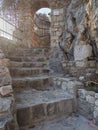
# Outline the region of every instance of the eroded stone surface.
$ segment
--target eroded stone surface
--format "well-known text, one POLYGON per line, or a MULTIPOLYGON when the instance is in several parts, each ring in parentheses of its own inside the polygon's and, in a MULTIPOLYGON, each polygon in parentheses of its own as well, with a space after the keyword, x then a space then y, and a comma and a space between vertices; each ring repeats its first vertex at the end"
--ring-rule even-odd
POLYGON ((36 128, 24 129, 27 130, 97 130, 97 128, 93 123, 93 122, 88 120, 81 116, 77 117, 73 116, 74 117, 69 117, 67 118, 65 117, 53 120, 54 121, 50 121, 40 124, 41 125, 34 127, 36 128))
POLYGON ((7 85, 9 86, 4 86, 0 87, 0 94, 3 96, 5 96, 12 93, 13 92, 12 87, 11 85, 7 85))

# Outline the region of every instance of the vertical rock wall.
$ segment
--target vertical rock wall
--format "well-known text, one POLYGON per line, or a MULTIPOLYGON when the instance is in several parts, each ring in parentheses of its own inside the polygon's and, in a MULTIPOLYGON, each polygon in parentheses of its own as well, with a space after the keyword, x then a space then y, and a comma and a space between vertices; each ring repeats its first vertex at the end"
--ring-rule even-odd
MULTIPOLYGON (((51 41, 52 53, 51 58, 54 63, 54 65, 57 58, 59 63, 57 68, 61 68, 61 64, 60 64, 63 60, 68 62, 73 61, 75 64, 76 69, 78 67, 83 68, 88 67, 89 69, 89 62, 94 61, 92 62, 97 62, 98 56, 98 12, 98 1, 96 0, 72 0, 68 1, 66 0, 65 2, 62 0, 57 7, 57 9, 56 10, 56 6, 54 10, 52 8, 52 17, 51 36, 51 41), (59 5, 60 5, 60 7, 62 2, 64 6, 63 7, 59 9, 59 5), (61 47, 58 45, 60 42, 61 47), (61 26, 61 22, 62 20, 62 24, 61 26), (57 28, 58 26, 58 30, 57 28)), ((92 67, 95 67, 95 63, 94 66, 92 67)))
POLYGON ((13 93, 12 87, 12 83, 8 68, 7 69, 8 59, 5 59, 5 57, 1 49, 0 50, 0 130, 18 130, 18 128, 15 115, 15 103, 13 93))
MULTIPOLYGON (((64 42, 62 44, 66 49, 66 50, 69 54, 73 55, 75 61, 86 61, 87 59, 88 58, 92 56, 92 57, 96 57, 97 55, 97 48, 98 32, 98 13, 97 15, 98 7, 98 1, 96 0, 71 0, 70 4, 69 5, 66 9, 65 18, 66 19, 65 24, 65 33, 64 38, 63 36, 64 42)), ((79 65, 78 63, 77 66, 79 65)))

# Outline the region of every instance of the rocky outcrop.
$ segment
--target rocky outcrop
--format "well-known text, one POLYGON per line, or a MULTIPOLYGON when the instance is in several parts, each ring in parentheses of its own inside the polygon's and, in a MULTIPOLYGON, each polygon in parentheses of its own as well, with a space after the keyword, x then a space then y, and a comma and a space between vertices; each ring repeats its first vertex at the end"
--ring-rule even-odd
POLYGON ((66 18, 65 25, 65 29, 64 33, 65 33, 63 37, 64 37, 63 39, 62 46, 65 47, 66 51, 73 56, 75 60, 81 60, 85 59, 84 60, 91 56, 96 57, 97 52, 97 48, 98 32, 98 14, 96 13, 98 9, 98 4, 97 0, 91 1, 93 0, 71 0, 71 1, 68 7, 66 7, 65 20, 66 18), (80 48, 79 51, 81 52, 76 53, 76 50, 79 50, 74 48, 80 48), (86 51, 85 54, 84 53, 83 55, 84 51, 86 51), (92 49, 92 50, 90 49, 91 47, 92 49), (80 58, 82 57, 82 59, 80 58), (83 49, 84 48, 86 49, 83 49), (81 54, 81 57, 80 56, 81 54))
POLYGON ((18 128, 15 115, 15 103, 13 93, 12 85, 11 85, 12 83, 8 68, 7 67, 8 63, 8 59, 6 59, 1 49, 0 50, 0 130, 10 130, 8 129, 18 130, 18 128))

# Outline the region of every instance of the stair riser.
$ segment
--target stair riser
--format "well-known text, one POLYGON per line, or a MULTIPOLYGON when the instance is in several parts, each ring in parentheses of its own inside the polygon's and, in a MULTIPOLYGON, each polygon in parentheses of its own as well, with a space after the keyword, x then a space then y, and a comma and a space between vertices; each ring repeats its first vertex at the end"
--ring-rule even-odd
POLYGON ((12 61, 23 62, 46 62, 50 59, 43 57, 45 58, 37 57, 23 57, 25 58, 21 57, 10 57, 8 58, 12 61))
POLYGON ((32 63, 34 62, 31 63, 27 62, 23 63, 17 62, 18 63, 12 62, 14 63, 10 63, 10 67, 19 67, 17 68, 24 67, 39 67, 37 68, 42 67, 48 67, 49 66, 48 63, 44 62, 42 63, 38 62, 32 63))
POLYGON ((45 78, 47 79, 42 79, 38 80, 40 79, 34 80, 13 80, 13 85, 12 83, 13 87, 14 88, 18 89, 21 88, 29 88, 29 87, 33 89, 40 90, 44 90, 49 89, 49 87, 51 83, 51 79, 49 78, 45 78))
POLYGON ((43 57, 47 57, 48 59, 49 55, 47 52, 47 54, 37 53, 39 54, 33 53, 27 53, 25 54, 21 53, 23 54, 18 53, 16 54, 8 54, 9 57, 13 57, 11 56, 16 57, 41 57, 39 56, 43 57))
POLYGON ((22 70, 17 70, 13 69, 11 70, 10 68, 10 73, 12 77, 21 77, 32 76, 30 77, 35 76, 37 76, 42 74, 43 75, 49 75, 49 70, 31 70, 33 69, 29 70, 24 70, 20 69, 22 70))
MULTIPOLYGON (((33 49, 21 50, 17 50, 15 54, 14 52, 14 55, 20 55, 18 56, 22 55, 24 56, 25 55, 39 55, 43 54, 44 55, 49 54, 50 50, 49 48, 47 49, 33 49)), ((13 52, 9 52, 9 55, 13 55, 13 52)))
POLYGON ((66 99, 68 100, 63 100, 55 102, 49 103, 45 103, 33 106, 26 108, 18 109, 17 112, 17 120, 20 127, 23 130, 27 128, 31 128, 38 123, 40 123, 40 122, 45 120, 45 121, 50 119, 57 118, 59 116, 65 115, 67 116, 71 114, 72 114, 73 110, 73 100, 71 99, 66 99))

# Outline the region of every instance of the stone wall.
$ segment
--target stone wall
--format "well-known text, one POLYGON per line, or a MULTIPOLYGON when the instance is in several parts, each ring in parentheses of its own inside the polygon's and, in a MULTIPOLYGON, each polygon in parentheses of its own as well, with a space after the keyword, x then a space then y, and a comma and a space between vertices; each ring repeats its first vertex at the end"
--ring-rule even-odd
POLYGON ((63 77, 55 77, 54 75, 53 80, 54 86, 59 89, 62 89, 69 94, 72 95, 74 100, 72 101, 74 102, 73 105, 73 112, 77 112, 77 92, 79 88, 83 88, 83 83, 77 80, 76 78, 72 77, 65 77, 67 78, 63 77))
POLYGON ((59 40, 60 42, 59 37, 60 36, 64 27, 64 10, 65 12, 64 8, 56 8, 58 9, 53 9, 51 13, 51 22, 52 20, 51 25, 51 47, 58 47, 59 45, 59 40))
POLYGON ((77 81, 77 79, 73 77, 65 77, 67 78, 63 77, 54 77, 56 76, 53 77, 54 85, 58 88, 60 88, 71 94, 76 96, 76 93, 78 92, 76 92, 78 88, 84 87, 83 86, 82 82, 77 81))
POLYGON ((50 22, 49 18, 46 14, 38 13, 37 15, 37 12, 34 16, 34 32, 40 37, 49 36, 50 34, 50 22))
POLYGON ((37 15, 37 12, 34 16, 34 40, 36 44, 36 46, 40 47, 49 46, 50 46, 50 25, 51 23, 48 16, 44 14, 38 13, 37 15))
POLYGON ((66 76, 68 75, 71 76, 78 78, 76 79, 79 80, 83 82, 91 79, 94 80, 95 80, 95 77, 97 77, 96 71, 97 69, 97 62, 93 60, 91 61, 86 62, 86 65, 84 62, 84 65, 82 61, 82 64, 80 61, 78 65, 80 66, 77 66, 77 62, 75 61, 69 61, 69 62, 67 61, 65 62, 66 61, 62 62, 62 64, 63 70, 66 76))
POLYGON ((59 4, 60 6, 63 1, 60 1, 56 8, 54 9, 52 9, 52 24, 51 29, 52 27, 51 36, 51 44, 53 51, 52 52, 52 56, 51 56, 53 60, 51 61, 56 61, 56 59, 60 59, 57 61, 61 63, 58 64, 59 67, 57 68, 59 68, 63 59, 62 57, 63 55, 65 62, 69 63, 71 60, 75 61, 75 65, 78 69, 78 67, 83 68, 87 67, 92 66, 96 67, 94 62, 98 61, 97 60, 98 51, 97 47, 98 33, 98 25, 96 21, 98 20, 98 16, 96 12, 98 9, 98 2, 95 0, 94 1, 88 0, 72 0, 64 2, 67 3, 61 8, 59 8, 59 4), (58 43, 60 42, 62 50, 59 46, 58 43), (60 50, 62 51, 58 51, 58 55, 56 51, 53 50, 60 50), (62 25, 60 27, 61 22, 59 21, 62 21, 62 25), (62 17, 59 17, 59 13, 60 15, 62 17), (62 52, 62 56, 59 55, 61 55, 61 52, 62 52))
POLYGON ((79 114, 80 114, 90 119, 94 120, 95 124, 98 125, 98 93, 96 93, 92 91, 87 91, 84 89, 79 89, 78 92, 78 110, 79 114))
POLYGON ((10 130, 8 129, 14 130, 18 130, 18 128, 15 115, 15 111, 14 107, 15 103, 14 98, 12 86, 12 83, 8 68, 7 67, 8 63, 8 59, 6 59, 1 49, 0 50, 0 130, 2 129, 3 130, 10 130))

